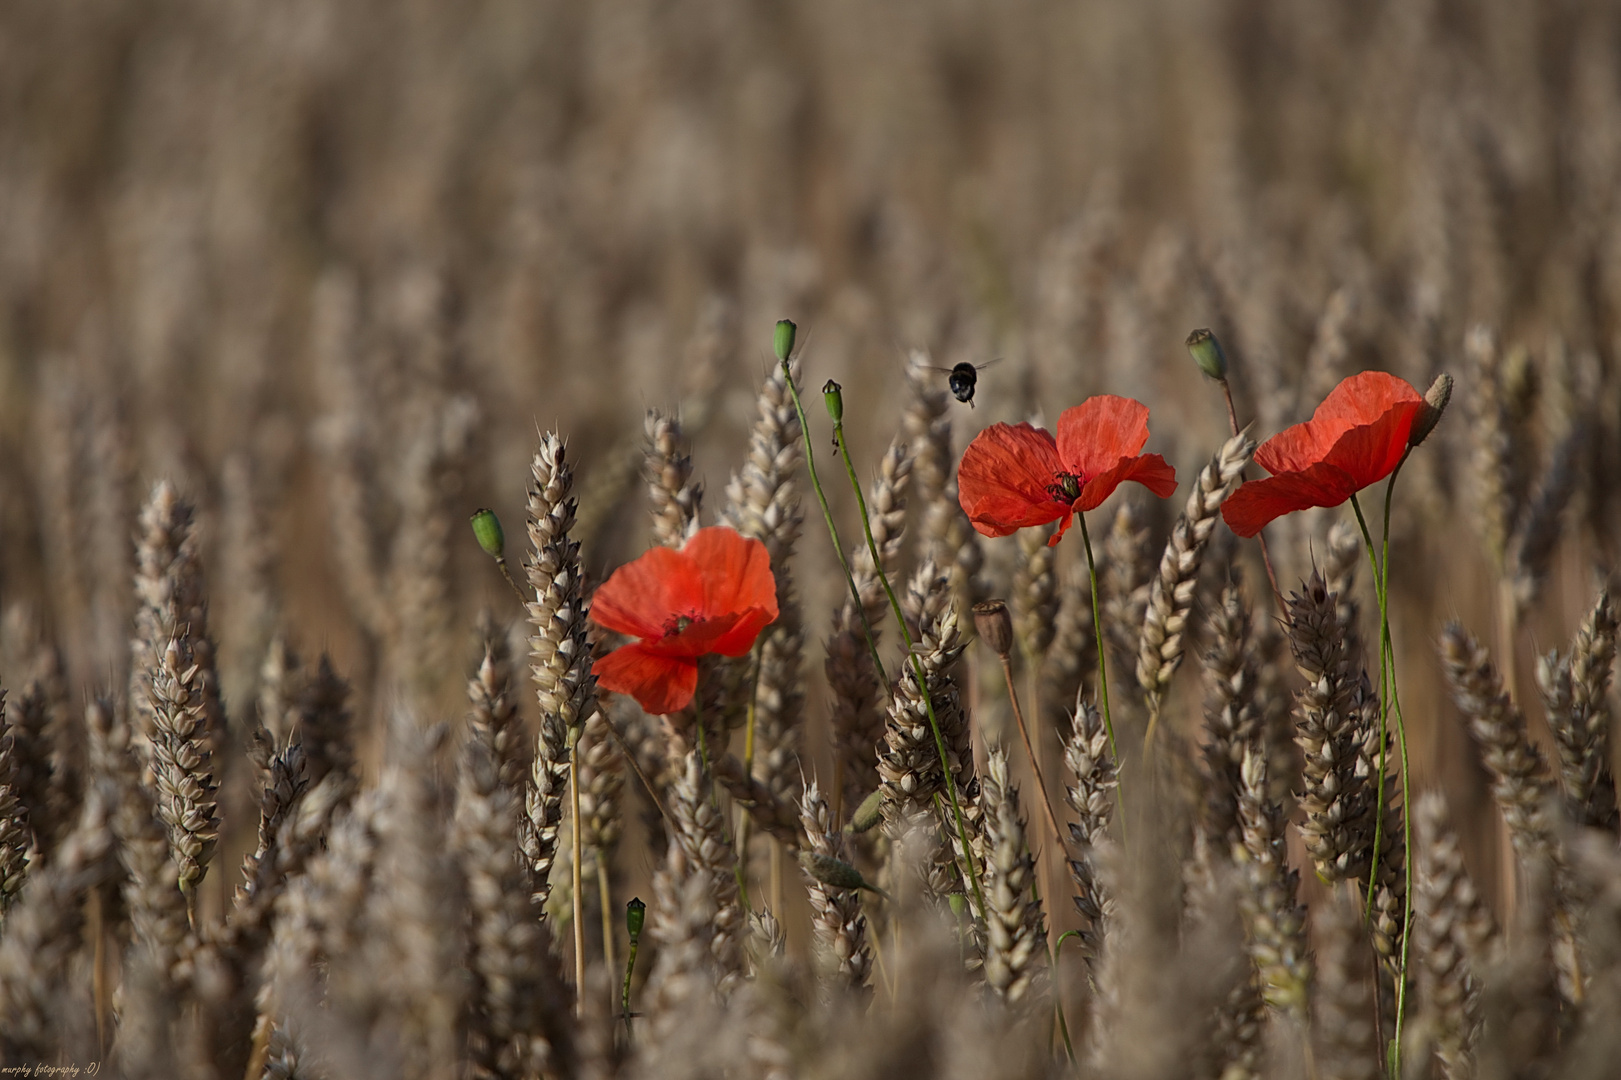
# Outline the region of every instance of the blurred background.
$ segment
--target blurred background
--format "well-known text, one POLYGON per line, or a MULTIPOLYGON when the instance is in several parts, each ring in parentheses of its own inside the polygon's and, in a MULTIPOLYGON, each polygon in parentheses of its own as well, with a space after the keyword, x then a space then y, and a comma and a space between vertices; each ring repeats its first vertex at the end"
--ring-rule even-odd
MULTIPOLYGON (((1195 471, 1227 434, 1224 406, 1182 349, 1189 330, 1210 325, 1228 346, 1239 413, 1266 435, 1302 418, 1344 374, 1379 367, 1425 387, 1443 369, 1459 377, 1453 411, 1403 476, 1394 523, 1397 639, 1420 779, 1446 772, 1478 796, 1480 780, 1439 685, 1433 643, 1447 617, 1516 650, 1522 698, 1532 699, 1534 656, 1567 641, 1616 559, 1621 458, 1621 6, 1599 0, 908 2, 901 0, 456 0, 17 0, 0 6, 0 603, 6 610, 6 678, 39 632, 61 647, 73 695, 128 679, 135 514, 156 479, 170 477, 197 506, 226 700, 240 714, 275 635, 332 658, 367 703, 402 699, 431 718, 459 715, 479 608, 515 620, 518 608, 464 524, 478 505, 499 511, 517 557, 528 462, 540 428, 564 433, 579 471, 586 560, 600 575, 647 544, 647 513, 636 471, 645 409, 680 412, 715 510, 745 444, 776 318, 799 322, 805 386, 842 381, 855 460, 871 470, 898 423, 908 351, 926 349, 937 365, 990 360, 973 410, 953 405, 958 448, 984 423, 1045 416, 1104 389, 1151 404, 1152 449, 1195 471), (1477 324, 1497 343, 1464 348, 1477 324)), ((799 548, 814 682, 838 579, 812 515, 799 548)), ((1285 589, 1307 570, 1335 511, 1273 530, 1285 589)), ((990 589, 1017 559, 1013 539, 987 545, 990 589)), ((1182 499, 1143 510, 1161 538, 1182 499)))

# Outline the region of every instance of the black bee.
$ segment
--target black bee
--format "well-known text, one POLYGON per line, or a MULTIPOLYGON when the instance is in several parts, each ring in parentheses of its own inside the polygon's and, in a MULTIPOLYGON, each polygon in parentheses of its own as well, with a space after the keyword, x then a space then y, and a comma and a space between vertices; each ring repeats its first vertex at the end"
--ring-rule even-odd
POLYGON ((949 369, 938 367, 932 369, 948 374, 948 387, 957 400, 974 407, 974 398, 977 382, 978 372, 999 362, 999 358, 977 365, 967 362, 962 362, 949 369))

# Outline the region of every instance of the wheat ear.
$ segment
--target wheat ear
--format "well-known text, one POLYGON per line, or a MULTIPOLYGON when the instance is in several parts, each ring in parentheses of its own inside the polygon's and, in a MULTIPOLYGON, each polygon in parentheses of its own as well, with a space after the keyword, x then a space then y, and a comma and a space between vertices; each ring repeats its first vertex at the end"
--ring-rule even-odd
POLYGON ((1192 606, 1202 555, 1218 520, 1220 506, 1236 487, 1257 445, 1245 432, 1227 440, 1197 477, 1183 511, 1174 526, 1151 586, 1139 643, 1136 672, 1149 706, 1149 735, 1151 739, 1169 684, 1183 656, 1183 637, 1192 606))

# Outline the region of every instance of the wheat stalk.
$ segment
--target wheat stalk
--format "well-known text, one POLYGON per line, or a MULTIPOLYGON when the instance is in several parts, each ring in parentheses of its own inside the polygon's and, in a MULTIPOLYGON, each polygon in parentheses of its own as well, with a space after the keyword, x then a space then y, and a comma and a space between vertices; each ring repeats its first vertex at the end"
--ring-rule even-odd
POLYGON ((1339 890, 1327 902, 1316 907, 1313 920, 1318 942, 1318 978, 1314 1006, 1317 1056, 1325 1080, 1374 1080, 1381 1075, 1381 1046, 1374 1018, 1373 970, 1358 933, 1359 913, 1355 901, 1339 890))
POLYGON ((1111 757, 1109 736, 1097 708, 1078 697, 1072 730, 1064 751, 1064 761, 1072 783, 1066 786, 1066 801, 1077 817, 1068 827, 1075 856, 1068 861, 1075 890, 1074 904, 1082 919, 1081 940, 1089 960, 1095 963, 1102 954, 1107 917, 1112 905, 1101 884, 1097 863, 1097 851, 1107 843, 1106 833, 1113 816, 1119 779, 1117 762, 1111 757))
POLYGON ((1417 845, 1414 943, 1420 994, 1436 1054, 1446 1080, 1465 1080, 1474 1074, 1473 1047, 1480 1022, 1478 966, 1489 962, 1497 934, 1495 922, 1466 871, 1458 838, 1446 819, 1446 800, 1437 792, 1430 792, 1416 802, 1414 818, 1417 845))
POLYGON ((1503 688, 1502 681, 1483 646, 1454 621, 1444 629, 1440 646, 1442 664, 1454 699, 1492 777, 1492 793, 1506 819, 1512 841, 1522 858, 1550 851, 1554 839, 1543 809, 1551 787, 1547 764, 1539 748, 1530 740, 1523 715, 1503 688))
MULTIPOLYGON (((865 988, 872 969, 872 952, 867 940, 867 919, 861 910, 860 895, 857 890, 835 888, 806 869, 805 883, 812 914, 812 924, 817 961, 825 975, 857 990, 865 988)), ((814 780, 807 784, 801 798, 801 825, 806 836, 807 850, 829 858, 848 860, 843 839, 826 801, 814 780)))
POLYGON ((987 755, 985 774, 980 779, 985 851, 985 886, 987 902, 984 962, 986 982, 1012 1006, 1042 997, 1047 981, 1047 938, 1042 907, 1030 894, 1036 879, 1036 863, 1027 846, 1025 823, 1020 811, 1017 787, 1010 782, 1006 752, 994 748, 987 755))
POLYGON ((1307 682, 1296 700, 1297 740, 1304 757, 1300 803, 1306 815, 1300 830, 1320 876, 1330 883, 1358 877, 1371 853, 1372 836, 1367 819, 1372 800, 1367 772, 1359 770, 1367 698, 1366 677, 1353 674, 1344 637, 1338 632, 1337 596, 1329 591, 1320 574, 1314 571, 1302 590, 1289 598, 1289 636, 1297 667, 1307 682))
POLYGON ((151 715, 151 758, 156 787, 158 814, 168 828, 171 854, 177 866, 179 887, 191 907, 197 886, 203 878, 218 839, 217 790, 213 775, 200 670, 189 653, 189 637, 171 639, 153 672, 147 677, 151 715))
POLYGON ((1312 968, 1305 930, 1305 911, 1297 901, 1298 873, 1289 866, 1285 834, 1286 817, 1270 792, 1267 754, 1259 747, 1248 747, 1241 762, 1237 809, 1239 841, 1233 847, 1233 859, 1244 869, 1246 885, 1240 904, 1247 928, 1248 947, 1268 1003, 1304 1020, 1312 977, 1312 968))
POLYGON ((1162 555, 1157 576, 1152 581, 1139 641, 1136 674, 1149 704, 1151 735, 1169 684, 1182 659, 1184 633, 1192 605, 1202 555, 1218 519, 1220 505, 1237 486, 1257 444, 1244 432, 1226 441, 1198 477, 1162 555))
POLYGON ((692 463, 680 421, 649 409, 644 422, 645 441, 645 469, 652 512, 654 542, 665 547, 680 548, 698 530, 703 491, 702 483, 692 481, 692 463))
POLYGON ((1617 608, 1608 590, 1603 590, 1577 633, 1566 657, 1554 650, 1538 662, 1537 679, 1558 752, 1566 805, 1573 819, 1589 826, 1614 831, 1621 819, 1617 811, 1615 781, 1610 760, 1610 713, 1607 696, 1615 659, 1618 624, 1617 608))

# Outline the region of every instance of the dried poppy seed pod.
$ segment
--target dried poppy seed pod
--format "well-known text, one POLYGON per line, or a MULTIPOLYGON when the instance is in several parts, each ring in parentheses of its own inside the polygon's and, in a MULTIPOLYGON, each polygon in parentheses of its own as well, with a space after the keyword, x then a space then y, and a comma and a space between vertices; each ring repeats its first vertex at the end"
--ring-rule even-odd
POLYGON ((835 381, 829 378, 822 389, 827 410, 831 418, 835 424, 842 423, 843 410, 842 401, 842 387, 835 381))
POLYGON ((626 904, 626 926, 628 935, 633 942, 641 933, 645 924, 646 904, 638 898, 633 898, 626 904))
POLYGON ((794 346, 796 331, 796 324, 789 320, 784 319, 777 322, 774 333, 774 348, 775 354, 779 361, 786 362, 791 354, 794 346))
POLYGON ((491 509, 482 508, 475 511, 470 517, 470 522, 476 538, 481 548, 493 558, 500 559, 504 557, 504 532, 497 516, 491 509))
POLYGON ((1005 603, 999 598, 976 603, 972 608, 977 634, 1000 658, 1005 659, 1009 656, 1012 644, 1012 630, 1011 619, 1005 603))
POLYGON ((1224 353, 1216 336, 1207 328, 1199 328, 1191 332, 1185 342, 1188 351, 1202 372, 1208 376, 1219 381, 1226 381, 1227 364, 1224 353))
POLYGON ((882 818, 883 792, 881 788, 870 793, 857 808, 845 829, 851 833, 860 833, 868 831, 879 823, 882 818))
POLYGON ((1454 381, 1449 374, 1441 373, 1434 381, 1424 395, 1425 405, 1414 422, 1409 435, 1409 447, 1417 447, 1426 439, 1438 423, 1447 406, 1452 392, 1454 381))

